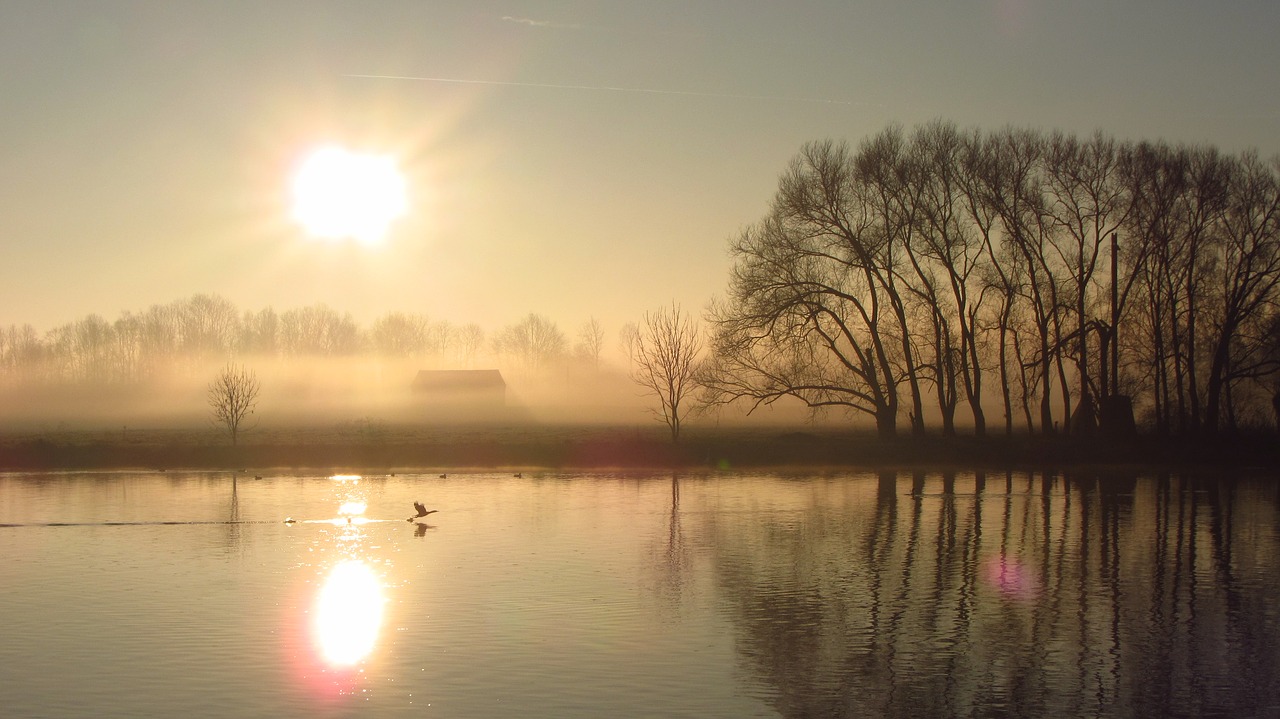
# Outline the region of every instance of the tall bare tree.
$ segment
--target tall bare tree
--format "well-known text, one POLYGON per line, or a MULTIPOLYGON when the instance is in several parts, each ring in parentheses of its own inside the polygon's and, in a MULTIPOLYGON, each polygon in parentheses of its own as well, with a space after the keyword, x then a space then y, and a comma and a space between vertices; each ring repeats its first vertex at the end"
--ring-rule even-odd
POLYGON ((239 332, 239 312, 230 301, 218 295, 197 294, 177 304, 175 309, 179 336, 179 346, 189 362, 192 369, 202 367, 206 362, 227 356, 239 332))
POLYGON ((967 200, 967 189, 971 187, 968 156, 977 144, 951 124, 935 122, 918 129, 912 136, 912 161, 916 168, 913 178, 922 188, 916 196, 920 212, 920 227, 906 250, 916 278, 910 289, 924 306, 923 313, 930 318, 933 354, 932 367, 945 434, 954 434, 953 416, 958 398, 956 387, 958 379, 971 410, 975 435, 985 435, 986 422, 982 404, 982 359, 978 346, 976 325, 984 297, 978 276, 984 250, 983 240, 992 228, 988 214, 974 214, 974 203, 967 200))
POLYGON ((210 384, 207 393, 207 398, 212 411, 214 425, 224 427, 229 433, 233 447, 237 444, 238 436, 247 417, 253 413, 257 403, 260 385, 254 372, 236 364, 228 364, 210 384))
MULTIPOLYGON (((851 265, 866 273, 871 293, 879 296, 874 302, 883 304, 884 316, 870 328, 872 334, 890 345, 899 365, 895 375, 907 385, 911 407, 908 417, 913 435, 923 435, 924 427, 920 353, 918 343, 913 342, 909 303, 911 288, 907 278, 910 250, 923 222, 919 165, 911 161, 909 140, 897 124, 862 142, 852 160, 852 194, 832 194, 831 189, 842 190, 841 186, 824 187, 816 197, 821 204, 796 207, 811 220, 827 223, 839 214, 862 213, 870 223, 861 233, 843 238, 851 265)), ((851 228, 841 217, 823 231, 847 232, 851 228)), ((815 200, 815 195, 809 191, 803 197, 807 200, 815 200)), ((937 320, 932 310, 928 312, 929 320, 937 320)), ((830 179, 841 177, 838 171, 829 175, 830 179)), ((936 386, 946 388, 945 379, 936 386)), ((820 183, 829 179, 818 176, 820 183)))
MULTIPOLYGON (((1105 388, 1096 389, 1089 363, 1089 336, 1091 327, 1097 324, 1090 318, 1091 290, 1101 297, 1102 289, 1094 278, 1104 259, 1107 240, 1127 218, 1133 205, 1120 172, 1121 157, 1114 140, 1098 132, 1086 142, 1059 132, 1049 138, 1045 151, 1047 211, 1055 230, 1044 252, 1050 254, 1063 275, 1063 302, 1074 315, 1075 357, 1080 398, 1078 411, 1072 417, 1072 432, 1088 435, 1095 426, 1095 395, 1105 392, 1105 388)), ((1068 350, 1059 347, 1060 356, 1068 350)))
POLYGON ((505 327, 495 336, 493 341, 495 350, 500 354, 516 358, 527 370, 538 371, 546 368, 563 355, 566 347, 565 336, 554 322, 540 314, 532 313, 518 323, 505 327))
POLYGON ((470 323, 460 327, 457 333, 456 347, 458 358, 464 366, 469 367, 474 365, 484 344, 485 336, 483 329, 477 324, 470 323))
MULTIPOLYGON (((1060 347, 1059 280, 1044 251, 1050 239, 1053 228, 1047 213, 1042 174, 1044 139, 1034 132, 1006 129, 992 137, 986 148, 991 156, 982 166, 981 191, 998 219, 1003 236, 1003 249, 1015 258, 1022 280, 1015 285, 1022 293, 1021 300, 1030 308, 1029 318, 1035 330, 1034 361, 1039 369, 1040 430, 1045 433, 1054 432, 1054 425, 1050 391, 1053 381, 1054 360, 1060 347)), ((1063 382, 1064 407, 1070 407, 1068 391, 1063 382)), ((991 259, 997 263, 1001 255, 988 253, 991 259)), ((1059 376, 1064 375, 1059 365, 1059 376)))
POLYGON ((417 357, 422 354, 426 345, 426 336, 429 323, 427 317, 417 314, 408 314, 400 312, 391 312, 377 319, 371 327, 368 334, 371 347, 383 357, 417 357))
POLYGON ((1235 409, 1231 401, 1233 384, 1242 379, 1256 377, 1266 366, 1263 349, 1266 343, 1264 318, 1275 309, 1280 291, 1280 176, 1276 160, 1269 165, 1250 153, 1229 163, 1227 200, 1219 221, 1217 262, 1206 290, 1216 300, 1204 310, 1208 375, 1206 380, 1205 425, 1207 432, 1217 432, 1224 413, 1230 427, 1235 430, 1235 409))
POLYGON ((591 363, 593 369, 599 371, 600 360, 604 345, 605 333, 598 319, 593 316, 581 326, 576 347, 576 353, 585 360, 591 363))
POLYGON ((289 310, 280 315, 280 339, 286 354, 294 356, 352 356, 361 349, 362 339, 360 330, 349 313, 340 314, 322 303, 311 306, 289 310))
POLYGON ((697 388, 695 376, 702 343, 697 324, 674 303, 669 307, 646 314, 633 332, 629 332, 624 340, 630 354, 632 379, 648 393, 658 398, 660 408, 653 413, 666 423, 670 430, 672 441, 678 443, 683 422, 689 412, 690 407, 688 402, 697 388))

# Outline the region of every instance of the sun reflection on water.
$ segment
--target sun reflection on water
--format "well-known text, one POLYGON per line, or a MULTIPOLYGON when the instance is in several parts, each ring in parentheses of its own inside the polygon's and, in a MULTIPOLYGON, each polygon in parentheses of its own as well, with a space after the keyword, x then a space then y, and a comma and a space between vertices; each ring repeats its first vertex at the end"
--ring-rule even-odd
POLYGON ((312 609, 306 622, 313 652, 307 653, 316 664, 304 671, 314 679, 326 677, 318 686, 326 686, 340 695, 354 691, 354 687, 378 641, 386 601, 385 588, 375 567, 386 566, 368 553, 378 548, 369 546, 365 525, 375 521, 364 516, 369 507, 369 496, 359 474, 336 474, 328 477, 332 482, 331 500, 338 506, 334 519, 312 520, 316 524, 333 525, 337 530, 326 529, 314 535, 314 549, 331 557, 325 564, 333 562, 312 599, 312 609))
POLYGON ((367 508, 367 503, 359 500, 343 502, 339 507, 338 513, 341 517, 354 517, 363 515, 367 508))
POLYGON ((363 561, 354 559, 341 562, 331 570, 317 597, 314 628, 315 636, 323 657, 330 665, 344 667, 357 663, 369 655, 377 642, 385 601, 380 581, 370 566, 363 561))

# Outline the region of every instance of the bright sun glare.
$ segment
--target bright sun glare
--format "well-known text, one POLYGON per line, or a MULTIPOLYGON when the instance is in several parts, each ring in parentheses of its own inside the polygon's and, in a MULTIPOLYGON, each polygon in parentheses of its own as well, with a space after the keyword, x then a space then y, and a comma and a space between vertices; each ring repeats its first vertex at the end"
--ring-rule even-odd
POLYGON ((379 580, 368 564, 358 560, 346 560, 333 568, 319 593, 316 604, 315 629, 323 656, 331 664, 341 666, 351 665, 366 657, 372 650, 377 640, 385 602, 379 580))
POLYGON ((325 147, 314 152, 300 165, 293 179, 293 217, 313 236, 331 239, 354 239, 366 244, 378 242, 385 236, 391 224, 407 212, 406 181, 391 157, 352 152, 338 147, 325 147))

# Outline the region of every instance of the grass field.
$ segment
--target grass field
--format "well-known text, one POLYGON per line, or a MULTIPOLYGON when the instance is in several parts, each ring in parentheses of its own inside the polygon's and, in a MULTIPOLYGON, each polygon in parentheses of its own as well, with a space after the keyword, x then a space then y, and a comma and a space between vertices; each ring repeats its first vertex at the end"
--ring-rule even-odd
POLYGON ((1044 467, 1133 464, 1154 467, 1280 467, 1280 444, 1273 434, 1202 442, 1140 438, 1127 442, 1085 441, 1072 438, 1015 437, 927 437, 884 440, 872 433, 810 427, 690 427, 676 444, 657 423, 627 426, 523 423, 458 425, 399 425, 366 421, 327 425, 257 428, 242 435, 236 447, 213 428, 84 430, 46 429, 0 433, 0 471, 129 468, 152 469, 296 469, 381 471, 489 469, 666 469, 709 470, 768 468, 849 468, 1044 467))

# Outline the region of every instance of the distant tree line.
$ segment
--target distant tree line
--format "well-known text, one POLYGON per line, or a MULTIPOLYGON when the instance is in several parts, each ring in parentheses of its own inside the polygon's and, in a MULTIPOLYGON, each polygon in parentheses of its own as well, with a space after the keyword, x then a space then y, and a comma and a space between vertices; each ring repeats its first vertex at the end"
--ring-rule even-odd
POLYGON ((1145 419, 1160 433, 1216 432, 1269 413, 1280 372, 1280 160, 1263 161, 1255 153, 1223 154, 1213 147, 1118 141, 1102 133, 1083 138, 1060 132, 966 130, 941 120, 909 131, 893 125, 856 147, 830 140, 806 144, 784 172, 768 214, 731 241, 733 264, 727 293, 710 307, 711 355, 700 377, 710 402, 770 403, 789 396, 815 407, 839 407, 873 419, 882 435, 893 436, 903 415, 914 433, 924 432, 926 414, 938 417, 943 433, 956 433, 957 413, 965 411, 977 435, 988 431, 987 408, 1001 408, 1003 432, 1089 431, 1097 423, 1099 398, 1130 396, 1145 419), (1116 272, 1111 271, 1112 239, 1118 242, 1116 272))
POLYGON ((603 347, 603 331, 595 318, 585 323, 573 344, 552 320, 534 313, 490 336, 477 324, 456 325, 415 313, 389 312, 364 328, 349 315, 320 304, 278 312, 271 308, 241 312, 229 301, 217 295, 198 294, 186 299, 154 306, 141 313, 125 312, 111 322, 96 314, 56 327, 42 335, 29 325, 0 326, 0 385, 31 383, 134 383, 174 373, 201 373, 210 365, 247 357, 274 359, 377 357, 419 360, 426 366, 469 367, 491 362, 522 371, 537 371, 565 361, 586 362, 598 368, 603 347))

